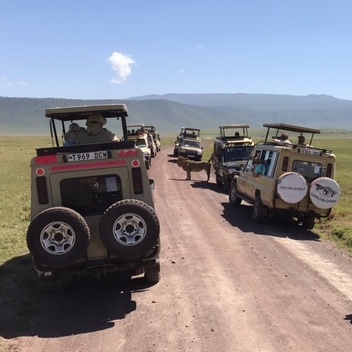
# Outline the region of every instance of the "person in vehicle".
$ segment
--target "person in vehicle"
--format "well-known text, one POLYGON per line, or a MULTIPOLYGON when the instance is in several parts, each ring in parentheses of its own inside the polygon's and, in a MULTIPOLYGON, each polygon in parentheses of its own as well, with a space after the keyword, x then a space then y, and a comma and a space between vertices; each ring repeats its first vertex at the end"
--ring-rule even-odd
POLYGON ((256 177, 259 175, 264 173, 265 167, 264 161, 259 157, 255 157, 253 160, 253 176, 256 177))
POLYGON ((64 146, 68 146, 77 145, 78 132, 81 130, 84 130, 84 128, 79 126, 77 123, 71 123, 67 132, 65 133, 64 138, 64 146))
POLYGON ((298 144, 301 145, 305 145, 305 137, 303 135, 299 135, 301 136, 298 136, 298 144))
POLYGON ((103 127, 107 122, 106 118, 99 113, 93 113, 88 116, 86 124, 86 128, 79 131, 77 135, 77 143, 79 144, 102 143, 115 141, 119 141, 117 137, 114 133, 103 127))
POLYGON ((285 132, 283 132, 280 137, 279 139, 274 139, 274 142, 281 145, 292 145, 292 143, 289 139, 289 137, 287 133, 285 132))

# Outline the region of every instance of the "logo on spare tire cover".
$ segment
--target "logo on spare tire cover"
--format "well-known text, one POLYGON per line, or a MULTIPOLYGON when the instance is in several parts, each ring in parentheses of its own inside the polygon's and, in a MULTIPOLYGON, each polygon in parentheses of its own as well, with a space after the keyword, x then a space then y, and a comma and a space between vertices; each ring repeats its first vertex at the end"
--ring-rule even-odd
POLYGON ((311 183, 310 190, 310 198, 313 204, 317 207, 323 209, 328 209, 332 207, 337 203, 340 198, 341 194, 341 190, 339 186, 336 181, 330 178, 322 177, 315 180, 311 183))
POLYGON ((308 191, 308 187, 306 181, 303 176, 297 173, 291 172, 290 173, 286 173, 282 175, 278 178, 277 188, 277 192, 280 198, 284 201, 291 204, 297 203, 301 201, 306 195, 308 191))

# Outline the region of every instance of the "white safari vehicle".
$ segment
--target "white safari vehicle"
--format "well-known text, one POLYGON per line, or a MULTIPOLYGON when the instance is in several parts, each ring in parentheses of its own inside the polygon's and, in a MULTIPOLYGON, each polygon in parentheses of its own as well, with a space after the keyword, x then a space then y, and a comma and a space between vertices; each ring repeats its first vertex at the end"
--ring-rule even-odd
POLYGON ((154 182, 148 178, 142 151, 136 147, 133 141, 128 141, 126 119, 128 115, 126 105, 95 105, 46 109, 45 114, 49 119, 54 146, 36 149, 36 156, 31 159, 31 220, 27 233, 27 243, 36 270, 39 276, 56 276, 67 273, 92 272, 99 276, 111 271, 121 270, 132 275, 143 274, 147 282, 159 282, 160 272, 159 256, 160 248, 159 234, 160 230, 159 220, 155 211, 152 190, 154 182), (64 136, 67 132, 67 124, 71 125, 81 121, 86 122, 88 117, 93 113, 103 117, 104 121, 120 120, 119 127, 122 140, 114 142, 101 142, 64 146, 63 139, 59 137, 58 127, 64 136))
POLYGON ((333 206, 335 206, 340 198, 341 192, 339 185, 334 179, 335 175, 336 158, 331 149, 314 147, 312 143, 314 134, 320 133, 320 130, 285 124, 263 124, 267 129, 265 140, 254 147, 249 158, 242 171, 233 178, 229 193, 229 202, 237 207, 244 200, 254 205, 252 215, 253 221, 260 222, 266 219, 270 213, 287 214, 298 219, 304 227, 310 229, 314 227, 315 219, 329 216, 333 206), (270 136, 273 130, 274 135, 270 136))
POLYGON ((201 143, 201 141, 200 134, 201 130, 197 128, 185 127, 181 127, 181 129, 180 133, 176 138, 173 155, 176 157, 180 156, 179 155, 179 150, 183 143, 182 143, 184 139, 191 141, 196 142, 199 147, 201 143))

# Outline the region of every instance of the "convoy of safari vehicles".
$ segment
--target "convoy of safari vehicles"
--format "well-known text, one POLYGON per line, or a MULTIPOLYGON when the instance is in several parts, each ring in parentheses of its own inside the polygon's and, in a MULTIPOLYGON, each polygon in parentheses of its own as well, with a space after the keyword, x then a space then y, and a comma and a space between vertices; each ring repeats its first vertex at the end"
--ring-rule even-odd
POLYGON ((142 150, 135 145, 135 141, 129 139, 126 121, 128 114, 126 106, 113 104, 56 108, 46 109, 45 115, 49 118, 53 141, 53 147, 38 148, 30 163, 31 173, 31 219, 27 233, 27 245, 33 260, 34 267, 40 277, 53 277, 68 273, 93 272, 99 277, 110 271, 120 270, 134 275, 143 274, 148 282, 157 283, 160 277, 159 253, 160 249, 160 224, 155 210, 153 195, 154 182, 148 175, 142 150), (109 120, 121 121, 119 125, 122 138, 116 138, 115 134, 102 127, 109 120), (63 131, 66 141, 59 138, 58 130, 63 131), (79 127, 80 120, 86 122, 87 128, 79 127), (89 129, 91 119, 95 124, 89 129), (71 144, 65 144, 69 139, 71 144))
POLYGON ((149 133, 150 133, 153 138, 156 148, 156 149, 158 153, 161 149, 161 139, 159 134, 156 129, 156 126, 152 125, 144 125, 145 130, 149 133))
MULTIPOLYGON (((38 276, 49 277, 72 272, 93 271, 98 277, 108 272, 119 270, 128 272, 132 275, 143 274, 148 282, 157 283, 160 278, 160 224, 155 210, 153 196, 154 180, 150 179, 147 171, 151 165, 151 160, 160 150, 160 137, 153 125, 127 125, 126 121, 128 114, 125 104, 110 104, 46 109, 45 116, 49 119, 53 146, 36 149, 36 156, 31 159, 31 219, 27 233, 27 244, 38 276), (109 120, 120 121, 121 138, 103 127, 109 120), (86 121, 86 129, 77 125, 79 121, 86 121), (59 128, 63 132, 60 140, 59 128)), ((243 200, 253 205, 252 219, 260 223, 273 214, 294 216, 305 228, 314 228, 315 220, 328 216, 342 194, 340 188, 335 179, 336 158, 330 149, 313 147, 313 138, 320 130, 285 124, 263 124, 268 129, 264 141, 254 144, 248 133, 249 125, 243 124, 219 125, 220 134, 214 141, 212 160, 217 184, 229 191, 229 203, 238 207, 243 200)), ((182 127, 175 143, 174 155, 201 160, 203 152, 199 129, 182 127)))
POLYGON ((141 149, 143 153, 147 170, 149 170, 152 162, 152 158, 156 157, 158 150, 153 137, 151 133, 145 128, 144 124, 128 124, 127 127, 128 140, 134 141, 137 147, 141 149))

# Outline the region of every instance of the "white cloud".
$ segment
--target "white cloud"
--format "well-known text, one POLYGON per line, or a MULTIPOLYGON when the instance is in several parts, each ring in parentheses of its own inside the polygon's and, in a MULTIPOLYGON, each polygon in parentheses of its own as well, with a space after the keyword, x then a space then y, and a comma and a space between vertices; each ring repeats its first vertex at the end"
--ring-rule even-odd
POLYGON ((110 63, 112 70, 116 72, 117 76, 117 78, 111 79, 110 82, 112 84, 119 84, 126 81, 129 76, 131 75, 132 71, 132 67, 135 63, 135 61, 129 56, 125 54, 116 52, 113 52, 110 57, 107 58, 107 61, 110 63))

